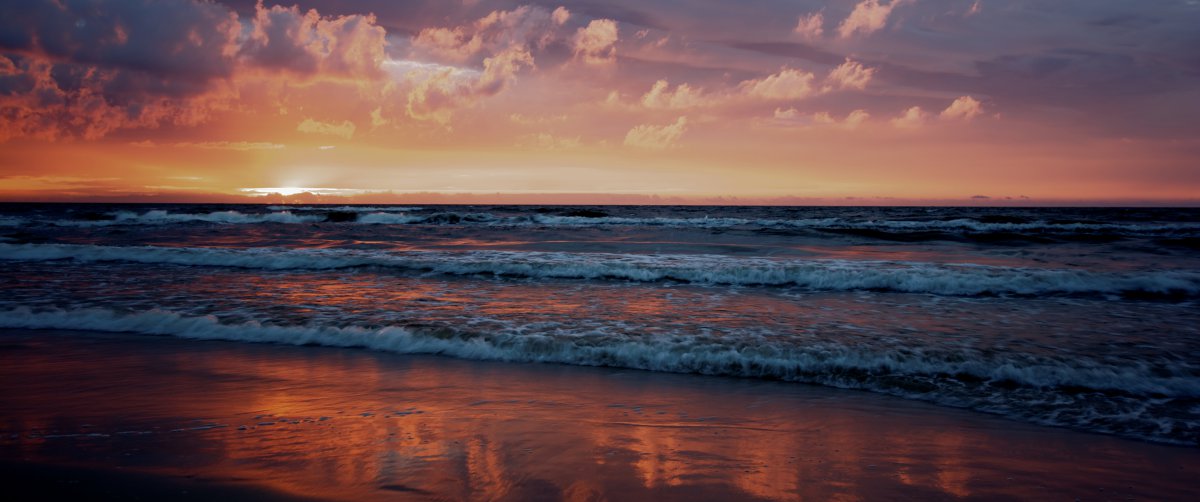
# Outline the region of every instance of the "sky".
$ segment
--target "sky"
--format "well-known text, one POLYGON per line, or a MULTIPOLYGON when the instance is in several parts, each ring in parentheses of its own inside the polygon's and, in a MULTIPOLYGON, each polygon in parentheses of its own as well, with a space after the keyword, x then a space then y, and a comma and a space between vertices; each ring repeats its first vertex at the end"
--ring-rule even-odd
POLYGON ((471 0, 306 0, 278 5, 268 0, 33 0, 0 2, 0 200, 240 202, 296 199, 357 202, 654 203, 1097 203, 1200 204, 1200 0, 745 0, 598 0, 542 2, 471 0))

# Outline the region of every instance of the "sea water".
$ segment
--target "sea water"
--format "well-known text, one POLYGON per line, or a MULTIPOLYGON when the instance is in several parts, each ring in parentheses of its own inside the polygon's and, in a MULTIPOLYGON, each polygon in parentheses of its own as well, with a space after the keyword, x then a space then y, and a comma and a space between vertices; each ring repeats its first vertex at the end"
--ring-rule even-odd
POLYGON ((1012 419, 1169 443, 1198 445, 1200 437, 1200 209, 863 207, 479 206, 122 205, 0 204, 0 328, 97 330, 208 339, 349 347, 474 359, 583 365, 774 380, 863 390, 1003 415, 1012 419))

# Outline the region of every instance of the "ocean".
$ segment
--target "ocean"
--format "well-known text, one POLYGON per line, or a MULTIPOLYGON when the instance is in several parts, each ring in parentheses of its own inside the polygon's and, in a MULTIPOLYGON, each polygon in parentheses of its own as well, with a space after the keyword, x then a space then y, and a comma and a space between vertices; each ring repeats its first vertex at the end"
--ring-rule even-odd
POLYGON ((1198 209, 1090 208, 563 206, 399 206, 0 204, 0 328, 82 330, 310 346, 359 347, 368 350, 521 363, 550 363, 782 381, 878 393, 997 415, 1021 421, 1165 443, 1200 445, 1200 213, 1198 209))

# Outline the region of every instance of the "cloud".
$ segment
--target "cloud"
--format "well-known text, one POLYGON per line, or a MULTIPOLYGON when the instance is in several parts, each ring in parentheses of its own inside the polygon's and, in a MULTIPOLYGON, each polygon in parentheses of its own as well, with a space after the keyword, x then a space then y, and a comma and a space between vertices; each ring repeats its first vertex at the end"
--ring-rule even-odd
POLYGON ((913 106, 905 111, 902 115, 891 120, 892 126, 903 129, 913 129, 921 127, 927 119, 927 113, 917 106, 913 106))
POLYGON ((183 95, 168 87, 144 89, 137 75, 131 75, 129 71, 68 64, 57 64, 43 58, 0 55, 9 74, 0 81, 4 88, 0 95, 0 143, 17 136, 46 140, 70 138, 98 139, 120 128, 155 128, 164 124, 193 125, 206 121, 210 113, 228 106, 230 96, 216 87, 207 94, 183 95))
POLYGON ((33 1, 21 2, 20 8, 6 8, 0 23, 0 51, 88 66, 101 66, 111 70, 135 71, 161 78, 184 77, 205 81, 230 75, 235 69, 238 37, 241 29, 236 14, 224 6, 188 0, 106 2, 102 7, 94 2, 65 2, 33 1))
MULTIPOLYGON (((405 109, 408 116, 420 120, 430 120, 448 126, 456 110, 474 106, 485 98, 497 95, 512 87, 523 69, 536 67, 534 53, 562 40, 560 30, 572 15, 566 8, 560 7, 552 11, 542 7, 525 5, 509 11, 494 11, 472 22, 457 27, 424 29, 411 40, 411 56, 414 60, 391 62, 396 78, 408 86, 405 109), (418 62, 422 58, 451 63, 418 62)), ((598 52, 587 52, 586 57, 603 57, 604 50, 592 48, 598 52)), ((594 21, 586 28, 579 28, 582 33, 598 23, 594 21)))
POLYGON ((561 123, 567 121, 569 117, 565 114, 549 115, 529 115, 517 113, 509 114, 509 120, 514 123, 527 126, 532 125, 540 125, 556 123, 561 123))
POLYGON ((939 114, 940 118, 944 120, 969 120, 982 113, 982 103, 969 96, 962 96, 951 102, 953 103, 939 114))
POLYGON ((867 120, 869 119, 870 115, 867 111, 860 109, 856 109, 849 113, 842 123, 843 128, 852 130, 857 128, 867 120))
POLYGON ((760 79, 747 80, 740 83, 739 88, 744 95, 755 98, 769 100, 780 100, 801 99, 814 94, 813 82, 815 77, 812 73, 784 67, 779 72, 760 79))
POLYGON ((739 84, 739 92, 745 97, 767 100, 795 100, 843 89, 864 89, 875 73, 875 69, 865 67, 860 63, 846 58, 843 63, 831 70, 824 80, 824 84, 819 89, 813 86, 816 79, 814 73, 784 67, 779 72, 760 79, 745 80, 739 84))
POLYGON ((566 23, 569 19, 571 14, 565 7, 559 6, 552 12, 551 17, 555 24, 562 25, 566 23))
POLYGON ((463 27, 447 28, 438 27, 422 29, 411 41, 412 45, 431 53, 439 59, 457 62, 463 62, 481 50, 483 45, 483 39, 477 35, 468 35, 463 27))
POLYGON ((810 40, 816 40, 821 38, 824 32, 823 26, 824 22, 824 18, 822 12, 818 12, 800 16, 794 29, 792 31, 805 39, 810 40))
POLYGON ((561 6, 553 11, 542 7, 526 5, 507 11, 498 10, 467 24, 453 27, 435 27, 423 29, 409 41, 413 52, 410 56, 416 59, 431 58, 436 61, 453 63, 478 62, 478 57, 495 54, 513 47, 543 48, 559 37, 559 29, 570 17, 569 11, 561 6))
POLYGON ((533 66, 533 57, 526 48, 515 46, 483 60, 483 71, 465 71, 455 67, 435 65, 417 65, 404 76, 413 86, 407 94, 406 114, 419 120, 429 120, 448 125, 455 109, 473 106, 480 100, 501 93, 516 82, 518 73, 524 68, 533 66))
POLYGON ((793 107, 785 109, 781 108, 776 108, 773 113, 773 118, 778 122, 790 125, 829 127, 848 130, 855 130, 871 116, 865 110, 857 109, 850 112, 844 119, 840 121, 827 112, 815 112, 810 115, 806 115, 793 107))
POLYGON ((372 129, 388 125, 392 122, 383 116, 382 107, 377 107, 370 112, 371 125, 372 129))
POLYGON ((773 115, 776 120, 785 121, 790 121, 798 119, 802 114, 794 107, 789 109, 775 108, 773 115))
POLYGON ((850 59, 846 58, 844 62, 830 72, 826 79, 826 86, 824 90, 827 92, 834 89, 847 89, 847 88, 860 90, 864 89, 874 75, 875 69, 865 67, 861 64, 850 59))
POLYGON ((906 2, 906 0, 894 0, 886 4, 881 4, 879 0, 864 0, 857 4, 851 13, 838 27, 839 37, 848 38, 856 34, 868 35, 882 29, 886 24, 889 16, 894 8, 906 2))
POLYGON ((314 9, 302 14, 297 8, 255 6, 255 16, 243 22, 233 10, 221 4, 191 0, 106 2, 101 9, 93 2, 29 2, 0 18, 0 68, 7 75, 0 84, 0 141, 18 137, 45 139, 73 138, 98 139, 118 129, 150 129, 168 125, 194 126, 210 119, 214 113, 232 109, 242 86, 250 81, 303 77, 306 81, 375 78, 383 75, 378 66, 384 57, 385 33, 372 16, 321 17, 314 9))
POLYGON ((297 126, 296 130, 303 133, 328 135, 351 139, 355 132, 356 128, 352 122, 348 121, 344 121, 340 123, 327 123, 314 120, 310 118, 307 118, 297 126))
POLYGON ((624 145, 639 148, 658 150, 663 150, 675 146, 685 133, 687 129, 687 116, 681 116, 674 123, 660 126, 649 124, 639 125, 629 130, 624 140, 624 145))
POLYGON ((975 0, 963 17, 967 17, 975 15, 982 11, 982 0, 975 0))
POLYGON ((575 56, 586 63, 602 65, 614 63, 616 55, 616 43, 619 39, 617 22, 607 19, 597 19, 589 22, 587 26, 578 29, 572 40, 572 44, 575 56))
POLYGON ((300 75, 320 74, 327 77, 334 76, 352 78, 381 77, 380 64, 385 60, 386 31, 377 25, 374 15, 353 15, 325 18, 314 9, 302 13, 297 6, 283 7, 278 5, 266 8, 260 0, 256 7, 250 36, 238 53, 256 67, 281 70, 300 75))
MULTIPOLYGON (((168 147, 175 148, 191 148, 217 150, 249 151, 256 150, 277 150, 285 148, 285 145, 276 143, 264 142, 228 141, 186 142, 177 142, 165 144, 161 144, 147 140, 130 143, 131 146, 146 148, 168 147)), ((189 177, 171 177, 171 179, 190 180, 198 180, 201 178, 189 177)))
POLYGON ((666 80, 658 80, 646 94, 642 96, 641 102, 645 107, 655 109, 678 109, 689 108, 704 105, 706 100, 701 91, 694 89, 685 83, 677 85, 674 90, 670 90, 670 83, 666 80))
POLYGON ((583 145, 580 136, 570 137, 562 137, 553 135, 549 133, 539 133, 522 136, 517 146, 550 151, 576 149, 583 145))

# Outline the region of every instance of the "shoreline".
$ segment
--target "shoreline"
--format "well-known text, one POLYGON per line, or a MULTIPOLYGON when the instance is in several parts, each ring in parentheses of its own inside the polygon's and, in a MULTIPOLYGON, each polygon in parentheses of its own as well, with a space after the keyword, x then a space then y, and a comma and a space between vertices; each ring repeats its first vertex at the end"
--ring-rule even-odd
POLYGON ((0 410, 0 462, 20 465, 29 475, 8 474, 8 485, 36 492, 63 475, 100 480, 113 468, 129 474, 114 484, 136 495, 193 484, 221 498, 367 500, 402 496, 417 499, 743 499, 748 500, 921 498, 926 500, 1089 497, 1185 500, 1200 487, 1200 449, 1149 443, 1090 433, 1025 424, 994 416, 870 393, 779 382, 560 365, 488 362, 343 349, 192 340, 128 334, 0 329, 0 410))

